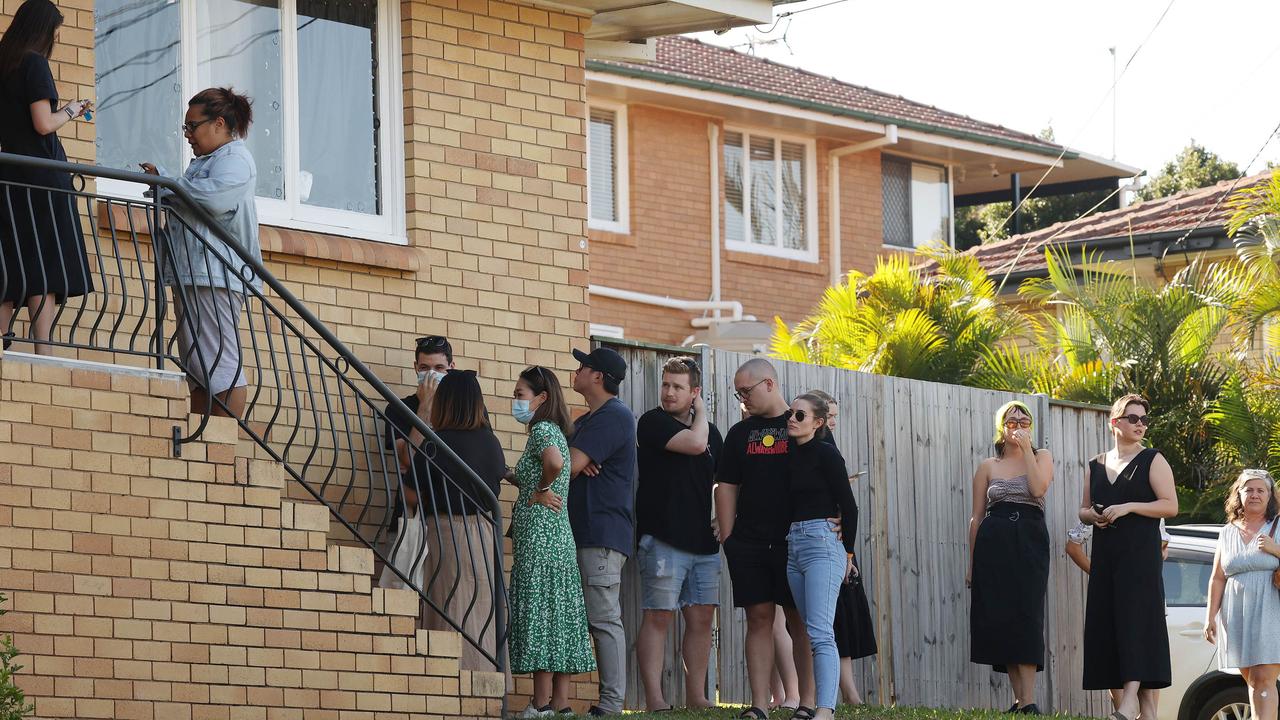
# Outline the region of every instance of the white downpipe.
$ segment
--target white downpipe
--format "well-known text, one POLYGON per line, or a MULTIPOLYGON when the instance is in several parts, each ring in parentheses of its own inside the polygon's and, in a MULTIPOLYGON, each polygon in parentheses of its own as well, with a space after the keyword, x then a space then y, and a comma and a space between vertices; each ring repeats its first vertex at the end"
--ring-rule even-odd
MULTIPOLYGON (((708 122, 710 193, 711 247, 711 300, 718 303, 721 299, 720 232, 720 189, 718 156, 719 128, 714 122, 708 122)), ((721 310, 717 309, 713 312, 716 320, 721 319, 721 310)))
POLYGON ((883 137, 839 148, 829 151, 828 160, 830 199, 830 236, 831 240, 830 257, 830 284, 834 286, 842 280, 842 249, 840 223, 841 214, 839 172, 839 159, 846 156, 898 143, 898 129, 895 124, 885 125, 883 137))
MULTIPOLYGON (((680 310, 688 312, 701 312, 711 310, 729 311, 731 315, 724 321, 738 321, 755 318, 743 314, 743 305, 737 301, 707 301, 687 300, 591 284, 588 289, 590 295, 680 310)), ((704 327, 717 322, 717 318, 693 318, 690 323, 696 327, 704 327)))

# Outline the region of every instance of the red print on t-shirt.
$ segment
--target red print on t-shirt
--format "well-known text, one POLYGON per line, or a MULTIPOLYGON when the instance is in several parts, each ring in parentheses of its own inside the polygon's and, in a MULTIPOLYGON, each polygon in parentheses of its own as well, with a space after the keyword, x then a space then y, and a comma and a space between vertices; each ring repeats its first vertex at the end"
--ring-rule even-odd
POLYGON ((777 429, 752 430, 748 437, 746 451, 747 455, 761 455, 786 454, 788 447, 788 441, 785 430, 777 429))

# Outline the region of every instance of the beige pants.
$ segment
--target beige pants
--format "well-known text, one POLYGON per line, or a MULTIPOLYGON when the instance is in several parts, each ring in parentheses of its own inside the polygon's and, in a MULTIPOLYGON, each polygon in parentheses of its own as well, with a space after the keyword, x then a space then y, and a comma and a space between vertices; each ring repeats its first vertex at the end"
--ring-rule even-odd
MULTIPOLYGON (((425 563, 424 580, 428 597, 465 631, 462 641, 461 669, 494 671, 495 667, 467 638, 477 641, 491 657, 497 647, 493 613, 494 574, 493 563, 493 528, 478 515, 442 515, 428 518, 427 539, 429 550, 425 563)), ((454 630, 431 606, 425 606, 423 614, 425 629, 454 630)))

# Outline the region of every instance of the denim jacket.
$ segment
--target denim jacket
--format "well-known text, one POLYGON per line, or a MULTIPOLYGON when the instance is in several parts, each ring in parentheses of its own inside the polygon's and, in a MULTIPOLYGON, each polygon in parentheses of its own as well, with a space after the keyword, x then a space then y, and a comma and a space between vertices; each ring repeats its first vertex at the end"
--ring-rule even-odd
MULTIPOLYGON (((243 140, 233 140, 208 155, 194 159, 183 176, 176 181, 206 210, 261 264, 262 258, 255 204, 256 165, 243 140)), ((182 213, 186 204, 166 188, 159 188, 160 200, 182 214, 192 230, 208 242, 207 247, 180 222, 170 220, 164 230, 172 256, 161 260, 162 276, 166 285, 200 286, 226 289, 245 294, 246 286, 241 275, 243 264, 238 255, 204 224, 189 213, 182 213), (218 257, 231 262, 229 266, 218 257)), ((260 290, 262 280, 251 274, 253 287, 260 290)), ((173 177, 162 168, 156 168, 161 176, 173 177)))

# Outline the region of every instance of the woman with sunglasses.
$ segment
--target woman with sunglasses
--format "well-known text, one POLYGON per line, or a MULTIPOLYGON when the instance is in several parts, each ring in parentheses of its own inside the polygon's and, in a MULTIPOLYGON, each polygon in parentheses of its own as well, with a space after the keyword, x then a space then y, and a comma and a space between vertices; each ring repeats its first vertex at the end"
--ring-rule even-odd
POLYGON ((971 663, 991 665, 994 671, 1008 674, 1013 691, 1012 712, 1036 715, 1041 714, 1035 701, 1036 673, 1043 670, 1045 649, 1043 626, 1050 557, 1050 543, 1044 517, 1045 496, 1053 479, 1053 458, 1047 450, 1035 448, 1031 440, 1034 422, 1028 405, 1016 400, 1005 403, 995 414, 994 456, 982 461, 974 475, 972 497, 973 509, 969 525, 970 566, 966 581, 971 589, 970 633, 971 663))
MULTIPOLYGON (((247 392, 238 327, 246 295, 261 288, 261 279, 241 272, 245 262, 171 191, 159 188, 159 201, 177 211, 181 218, 168 216, 162 236, 165 243, 157 245, 157 260, 165 285, 173 289, 179 360, 189 379, 192 412, 237 417, 243 414, 247 392)), ((252 100, 227 88, 208 88, 190 98, 182 129, 195 158, 177 181, 198 206, 207 212, 235 243, 258 263, 262 261, 255 201, 256 165, 244 141, 252 121, 252 100)), ((170 177, 164 169, 147 162, 139 164, 146 173, 170 177)))
POLYGON ((851 572, 858 511, 848 480, 843 457, 834 445, 821 440, 826 435, 829 409, 825 399, 808 392, 792 401, 788 418, 791 522, 787 538, 787 579, 798 610, 808 633, 813 657, 813 671, 816 688, 816 712, 800 707, 795 716, 824 720, 834 717, 839 687, 840 663, 833 627, 839 588, 851 572), (845 531, 842 540, 829 519, 838 516, 845 531))
POLYGON ((1112 720, 1157 717, 1158 690, 1171 684, 1171 667, 1165 615, 1161 553, 1160 519, 1175 516, 1178 509, 1172 470, 1160 451, 1142 446, 1148 428, 1150 405, 1143 397, 1131 394, 1119 398, 1111 408, 1110 423, 1115 443, 1111 450, 1090 460, 1078 519, 1094 526, 1084 628, 1084 690, 1122 690, 1112 720))
MULTIPOLYGON (((94 290, 70 174, 63 172, 0 165, 0 182, 13 184, 0 185, 0 281, 0 334, 7 349, 14 339, 13 324, 19 305, 28 308, 29 334, 37 354, 52 354, 52 347, 48 344, 58 307, 69 298, 87 295, 94 290)), ((50 0, 28 0, 20 5, 0 40, 0 146, 8 153, 66 162, 67 157, 56 132, 86 114, 93 104, 86 100, 73 100, 59 107, 59 97, 49 62, 65 17, 50 0)))
POLYGON ((569 495, 570 463, 566 434, 572 429, 568 407, 554 371, 533 365, 519 374, 513 394, 512 412, 515 419, 525 425, 530 437, 510 479, 520 490, 512 512, 512 554, 509 649, 512 674, 533 673, 533 691, 530 704, 517 718, 569 714, 570 676, 596 670, 577 560, 577 553, 565 500, 569 495))

